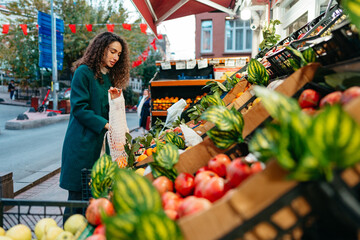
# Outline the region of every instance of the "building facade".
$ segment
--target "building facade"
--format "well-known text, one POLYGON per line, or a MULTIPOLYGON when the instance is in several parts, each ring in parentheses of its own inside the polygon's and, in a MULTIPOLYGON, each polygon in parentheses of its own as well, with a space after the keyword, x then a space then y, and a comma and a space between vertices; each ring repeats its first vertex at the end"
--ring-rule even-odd
POLYGON ((196 22, 195 35, 195 55, 197 59, 202 58, 218 58, 227 57, 250 56, 252 51, 252 39, 253 33, 250 27, 250 21, 244 21, 240 19, 229 19, 228 14, 221 12, 209 12, 195 15, 196 22))
POLYGON ((129 83, 129 87, 131 87, 134 92, 137 93, 141 94, 142 92, 142 80, 139 78, 135 77, 131 77, 129 83))

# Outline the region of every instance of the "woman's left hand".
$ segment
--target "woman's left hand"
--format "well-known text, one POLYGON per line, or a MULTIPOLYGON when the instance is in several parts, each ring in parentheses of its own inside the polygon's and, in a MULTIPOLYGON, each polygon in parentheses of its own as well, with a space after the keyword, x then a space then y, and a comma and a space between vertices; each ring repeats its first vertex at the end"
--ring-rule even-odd
POLYGON ((109 87, 111 88, 107 91, 110 93, 111 99, 114 99, 120 97, 122 92, 122 89, 115 88, 113 87, 109 87))

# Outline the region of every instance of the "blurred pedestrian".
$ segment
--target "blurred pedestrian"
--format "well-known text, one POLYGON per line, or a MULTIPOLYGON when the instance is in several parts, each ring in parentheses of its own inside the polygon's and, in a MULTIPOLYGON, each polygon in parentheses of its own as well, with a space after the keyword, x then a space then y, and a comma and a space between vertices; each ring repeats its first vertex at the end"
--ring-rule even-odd
POLYGON ((151 101, 150 94, 149 94, 145 97, 144 98, 144 102, 141 109, 140 118, 140 126, 142 129, 142 133, 145 134, 147 129, 147 120, 150 115, 150 105, 151 101))
POLYGON ((14 80, 11 80, 9 84, 8 85, 8 91, 10 94, 10 100, 15 100, 15 95, 14 97, 15 89, 15 85, 14 80))
POLYGON ((143 91, 143 95, 142 95, 137 108, 137 114, 139 118, 139 127, 141 127, 141 112, 143 105, 147 98, 149 94, 149 90, 148 89, 144 89, 143 91))
MULTIPOLYGON (((112 99, 120 97, 122 93, 122 88, 128 84, 129 80, 130 65, 128 45, 124 39, 117 35, 111 32, 104 32, 97 35, 90 43, 86 49, 84 55, 78 60, 73 65, 74 74, 71 85, 71 95, 70 97, 71 109, 69 122, 63 145, 60 181, 60 187, 69 191, 68 200, 82 200, 81 169, 91 169, 93 165, 100 155, 105 133, 108 129, 109 108, 108 93, 110 93, 112 99)), ((69 209, 65 209, 64 218, 64 223, 69 214, 69 209)), ((82 209, 76 209, 76 213, 82 213, 82 209)))

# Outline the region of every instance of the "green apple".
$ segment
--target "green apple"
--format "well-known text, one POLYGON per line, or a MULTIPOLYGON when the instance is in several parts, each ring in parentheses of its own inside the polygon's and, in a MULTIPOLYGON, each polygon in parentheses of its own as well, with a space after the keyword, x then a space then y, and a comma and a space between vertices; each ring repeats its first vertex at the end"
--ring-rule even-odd
POLYGON ((60 235, 59 234, 55 240, 73 240, 73 235, 72 233, 67 231, 63 231, 60 235))
POLYGON ((30 228, 22 224, 19 224, 11 228, 6 232, 6 236, 12 239, 13 240, 31 240, 32 238, 32 236, 30 228))
POLYGON ((35 227, 34 231, 37 238, 37 239, 41 240, 44 235, 47 228, 53 227, 57 226, 57 224, 55 220, 51 218, 44 218, 37 222, 37 225, 36 223, 35 227))
POLYGON ((70 232, 74 235, 75 235, 78 230, 78 229, 87 224, 86 218, 83 215, 79 214, 75 214, 71 216, 70 216, 67 220, 64 225, 64 230, 70 232))
POLYGON ((46 229, 45 234, 42 239, 43 240, 54 240, 63 232, 65 231, 61 228, 57 226, 53 226, 51 227, 46 229))

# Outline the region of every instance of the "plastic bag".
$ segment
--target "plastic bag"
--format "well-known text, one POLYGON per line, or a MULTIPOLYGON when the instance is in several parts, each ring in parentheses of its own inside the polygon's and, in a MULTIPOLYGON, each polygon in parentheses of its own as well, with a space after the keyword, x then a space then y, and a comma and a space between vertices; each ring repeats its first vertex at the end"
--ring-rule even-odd
POLYGON ((174 103, 171 107, 167 109, 167 117, 165 123, 164 128, 166 127, 171 128, 173 122, 180 117, 183 111, 187 104, 185 100, 184 99, 180 99, 178 102, 174 103))
POLYGON ((129 132, 127 125, 125 109, 125 101, 122 93, 120 97, 111 100, 110 94, 108 94, 109 102, 109 128, 107 134, 107 138, 110 150, 110 154, 113 161, 117 162, 118 166, 121 168, 125 168, 127 165, 127 155, 124 146, 126 142, 126 135, 125 137, 126 132, 129 132))
POLYGON ((202 142, 203 140, 194 130, 190 128, 186 125, 185 124, 181 124, 180 127, 184 135, 185 141, 186 146, 193 146, 197 145, 197 144, 202 142))

